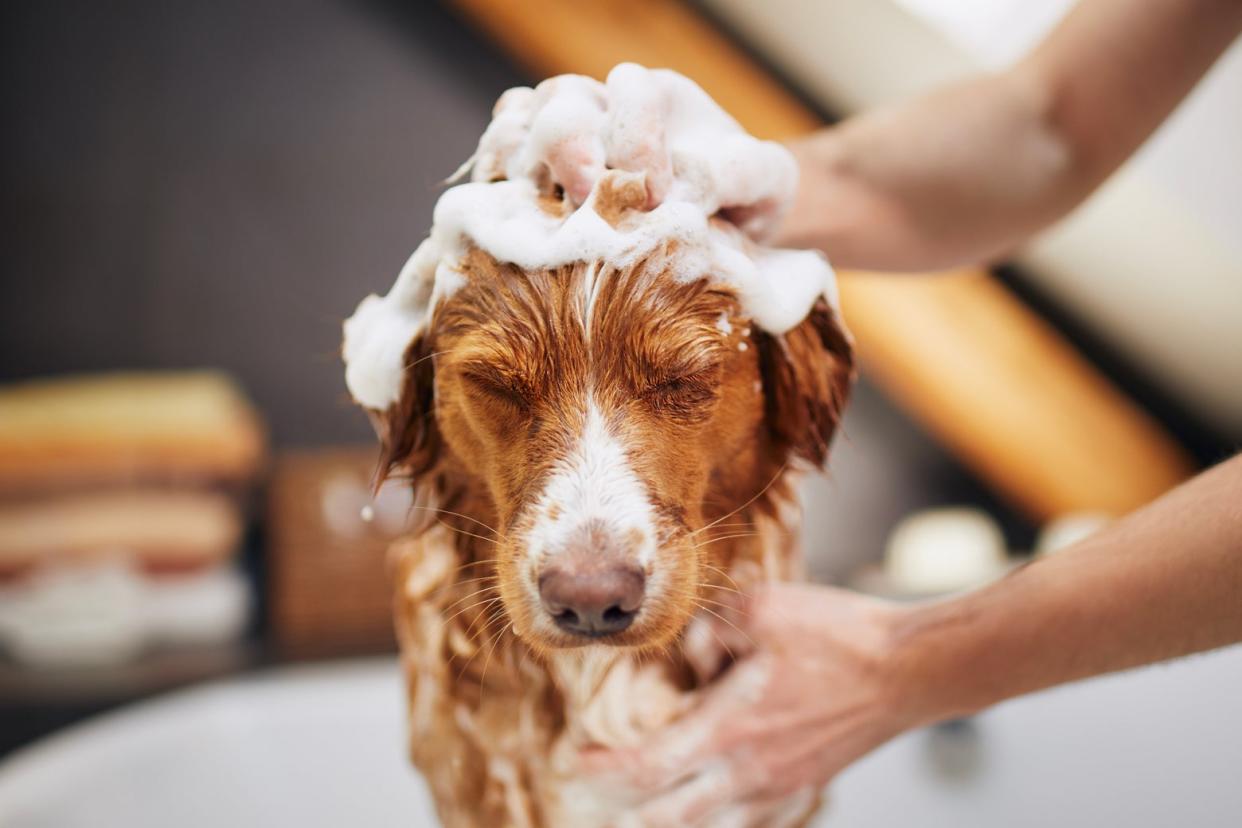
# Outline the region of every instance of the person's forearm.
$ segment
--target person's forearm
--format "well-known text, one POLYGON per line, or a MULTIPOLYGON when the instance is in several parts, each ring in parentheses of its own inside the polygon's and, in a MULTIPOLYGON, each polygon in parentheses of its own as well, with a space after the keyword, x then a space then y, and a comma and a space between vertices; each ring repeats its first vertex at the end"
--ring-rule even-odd
POLYGON ((584 773, 618 780, 650 798, 635 812, 635 824, 683 824, 735 804, 741 810, 821 787, 849 764, 907 729, 975 712, 1002 700, 1064 682, 1242 641, 1242 460, 1240 456, 1191 481, 1087 541, 1039 561, 982 590, 937 604, 907 607, 823 586, 771 583, 746 596, 737 593, 712 633, 729 657, 726 669, 699 691, 683 717, 639 746, 619 750, 585 751, 578 757, 584 773))
POLYGON ((1039 114, 1045 107, 1039 90, 1010 72, 957 84, 900 106, 872 111, 790 145, 802 171, 796 202, 779 230, 778 243, 822 248, 837 267, 899 271, 936 269, 988 259, 1005 251, 1056 215, 1073 174, 1072 157, 1060 136, 1047 129, 1039 114))
POLYGON ((1242 30, 1242 4, 1236 0, 1083 0, 1056 30, 1014 69, 1014 74, 1041 89, 1048 108, 1040 114, 1044 122, 1074 150, 1076 173, 1068 194, 1070 207, 1091 191, 1137 150, 1187 95, 1242 30))
POLYGON ((894 635, 894 689, 913 725, 972 713, 1002 700, 1066 682, 1223 646, 1242 640, 1242 459, 1241 455, 1205 473, 1084 542, 1032 564, 979 592, 912 610, 901 619, 894 635))
POLYGON ((838 266, 863 269, 924 270, 988 261, 1008 252, 1074 208, 1140 146, 1228 46, 1242 26, 1242 3, 1230 0, 1084 0, 1035 51, 1014 68, 999 75, 973 79, 910 102, 870 112, 792 144, 803 174, 798 197, 780 230, 778 242, 822 248, 838 266))

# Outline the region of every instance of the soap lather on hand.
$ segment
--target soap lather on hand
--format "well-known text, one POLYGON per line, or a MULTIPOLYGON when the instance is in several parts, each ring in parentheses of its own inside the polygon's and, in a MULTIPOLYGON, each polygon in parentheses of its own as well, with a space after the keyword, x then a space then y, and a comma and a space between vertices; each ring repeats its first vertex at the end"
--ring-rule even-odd
POLYGON ((622 170, 643 176, 647 194, 646 209, 653 209, 670 197, 701 205, 709 215, 723 212, 750 238, 760 242, 772 233, 796 187, 797 169, 788 153, 776 143, 755 141, 699 87, 684 76, 668 70, 650 70, 634 64, 620 64, 603 83, 583 76, 560 76, 532 88, 511 89, 497 102, 493 121, 480 142, 471 177, 476 181, 546 176, 550 183, 561 186, 575 208, 583 204, 606 169, 622 170))

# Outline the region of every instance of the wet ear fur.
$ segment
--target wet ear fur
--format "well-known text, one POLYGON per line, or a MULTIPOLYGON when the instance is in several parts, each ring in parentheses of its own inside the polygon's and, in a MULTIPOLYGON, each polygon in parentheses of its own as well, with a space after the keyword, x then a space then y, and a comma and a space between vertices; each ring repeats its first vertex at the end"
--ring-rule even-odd
POLYGON ((375 488, 392 475, 401 475, 416 479, 424 475, 437 465, 441 452, 441 440, 434 412, 434 365, 428 336, 424 333, 416 337, 409 345, 404 356, 405 373, 399 399, 384 411, 368 410, 369 415, 381 443, 381 453, 376 473, 375 488))
POLYGON ((766 419, 775 447, 790 457, 799 457, 820 468, 826 462, 829 446, 847 400, 855 374, 852 340, 833 309, 821 298, 802 323, 782 336, 773 336, 760 331, 756 333, 765 392, 766 419))

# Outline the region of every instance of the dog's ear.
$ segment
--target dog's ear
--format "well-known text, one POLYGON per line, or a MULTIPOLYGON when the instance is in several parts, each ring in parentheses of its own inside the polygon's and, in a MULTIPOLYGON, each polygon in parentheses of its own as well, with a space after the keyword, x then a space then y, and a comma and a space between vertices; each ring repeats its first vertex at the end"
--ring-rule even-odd
POLYGON ((764 385, 767 424, 776 448, 787 455, 803 458, 818 467, 825 463, 829 445, 849 395, 854 373, 852 340, 833 309, 821 298, 802 323, 782 336, 773 336, 757 330, 755 334, 760 355, 760 365, 764 385))
POLYGON ((405 367, 399 399, 385 410, 368 412, 381 443, 381 452, 375 482, 376 489, 388 477, 397 474, 417 480, 436 466, 441 452, 441 440, 435 417, 435 384, 433 352, 428 334, 423 331, 406 348, 403 363, 405 367))

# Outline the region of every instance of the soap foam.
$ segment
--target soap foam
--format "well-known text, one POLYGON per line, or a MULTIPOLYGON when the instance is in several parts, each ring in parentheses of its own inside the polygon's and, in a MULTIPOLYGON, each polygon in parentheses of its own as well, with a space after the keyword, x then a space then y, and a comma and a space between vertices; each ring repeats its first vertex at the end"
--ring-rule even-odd
POLYGON ((548 79, 535 88, 514 88, 502 94, 470 164, 471 180, 445 191, 436 205, 431 233, 409 259, 386 297, 367 296, 343 327, 347 385, 358 403, 380 411, 399 400, 406 349, 426 324, 433 307, 466 283, 461 261, 471 246, 495 258, 531 271, 596 260, 620 270, 654 254, 667 254, 666 268, 674 278, 690 281, 705 277, 736 289, 744 311, 763 330, 779 335, 798 325, 821 295, 836 305, 835 280, 828 262, 818 252, 774 249, 761 245, 793 198, 797 183, 797 163, 783 146, 751 137, 696 84, 678 73, 621 63, 603 83, 571 74, 548 79), (609 223, 597 208, 602 181, 623 182, 636 178, 645 187, 646 202, 609 223), (568 213, 559 215, 539 204, 560 187, 568 213))

